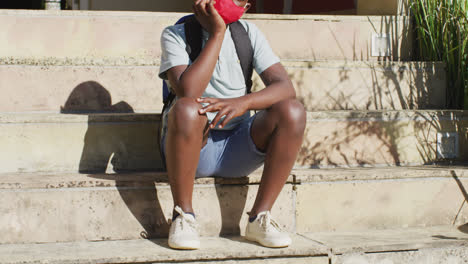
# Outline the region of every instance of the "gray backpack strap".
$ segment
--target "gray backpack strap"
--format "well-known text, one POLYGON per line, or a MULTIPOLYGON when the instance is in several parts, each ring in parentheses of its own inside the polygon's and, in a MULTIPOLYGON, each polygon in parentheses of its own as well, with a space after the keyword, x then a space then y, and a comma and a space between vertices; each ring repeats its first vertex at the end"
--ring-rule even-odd
POLYGON ((245 81, 247 93, 251 92, 252 85, 253 63, 253 59, 254 53, 250 38, 246 30, 242 24, 238 21, 230 24, 229 25, 231 32, 231 34, 241 66, 245 81))

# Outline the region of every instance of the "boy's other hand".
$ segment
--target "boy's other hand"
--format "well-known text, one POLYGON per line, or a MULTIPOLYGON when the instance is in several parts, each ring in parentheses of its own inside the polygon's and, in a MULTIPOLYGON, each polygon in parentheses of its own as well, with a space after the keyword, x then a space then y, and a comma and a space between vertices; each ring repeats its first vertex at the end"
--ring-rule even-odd
POLYGON ((210 125, 210 129, 216 128, 214 126, 220 121, 223 116, 225 116, 224 121, 217 127, 222 128, 231 120, 236 117, 242 116, 248 109, 247 101, 240 98, 221 99, 217 98, 198 98, 196 102, 203 103, 207 103, 207 105, 200 109, 199 112, 200 114, 204 114, 208 112, 218 112, 213 120, 210 125))
POLYGON ((215 0, 196 0, 193 6, 193 11, 197 19, 205 30, 209 32, 210 36, 220 33, 223 34, 226 30, 226 25, 224 21, 217 11, 214 7, 215 0))

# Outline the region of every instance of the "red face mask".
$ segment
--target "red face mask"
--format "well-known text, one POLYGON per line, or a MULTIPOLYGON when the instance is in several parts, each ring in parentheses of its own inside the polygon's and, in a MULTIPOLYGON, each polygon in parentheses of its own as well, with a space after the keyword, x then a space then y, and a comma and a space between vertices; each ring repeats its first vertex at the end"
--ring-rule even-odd
POLYGON ((216 2, 214 5, 215 8, 223 19, 226 24, 229 24, 235 22, 239 20, 243 14, 245 10, 244 7, 240 7, 236 5, 233 1, 234 0, 216 0, 216 2))

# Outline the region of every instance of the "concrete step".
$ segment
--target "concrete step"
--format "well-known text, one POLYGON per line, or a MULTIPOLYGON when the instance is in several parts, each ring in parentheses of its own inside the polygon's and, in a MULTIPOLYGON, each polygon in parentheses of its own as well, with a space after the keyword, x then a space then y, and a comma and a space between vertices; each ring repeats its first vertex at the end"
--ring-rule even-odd
POLYGON ((26 264, 41 263, 57 264, 80 263, 86 264, 105 263, 217 263, 256 263, 327 264, 344 264, 357 263, 361 264, 382 263, 405 263, 444 264, 448 263, 461 264, 465 263, 468 256, 468 236, 466 230, 458 230, 450 226, 440 226, 442 227, 386 230, 378 232, 345 232, 301 234, 293 236, 293 243, 290 247, 282 249, 268 249, 246 241, 241 237, 207 237, 201 239, 202 248, 194 251, 180 251, 169 249, 165 239, 151 240, 131 240, 96 242, 53 243, 47 244, 22 244, 0 245, 0 262, 6 264, 22 263, 26 264))
MULTIPOLYGON (((284 230, 292 233, 331 232, 359 232, 367 230, 462 225, 468 222, 468 195, 466 189, 468 185, 468 171, 467 167, 439 166, 342 169, 319 169, 293 170, 272 211, 274 217, 284 230)), ((0 175, 0 200, 9 202, 0 203, 0 244, 69 242, 78 241, 132 240, 144 238, 162 238, 167 237, 173 205, 172 198, 166 175, 162 173, 92 174, 79 174, 11 173, 0 175)), ((208 178, 195 180, 194 207, 200 227, 200 233, 204 236, 235 235, 243 234, 249 211, 254 202, 262 172, 257 171, 248 178, 230 179, 208 178)))
MULTIPOLYGON (((184 13, 132 12, 56 11, 47 11, 1 10, 0 15, 0 57, 40 58, 45 57, 72 58, 81 57, 140 59, 156 61, 160 56, 160 35, 164 28, 175 23, 184 13)), ((411 52, 410 18, 403 16, 338 16, 292 15, 253 15, 245 15, 246 19, 256 24, 266 35, 277 54, 283 59, 343 60, 376 60, 380 58, 372 56, 372 34, 388 34, 391 53, 389 57, 395 60, 409 60, 411 52)))
MULTIPOLYGON (((160 114, 93 114, 85 115, 46 113, 5 113, 0 115, 0 144, 2 148, 0 155, 2 162, 0 173, 21 172, 86 172, 161 171, 163 167, 159 152, 159 140, 160 114)), ((468 145, 467 133, 468 119, 466 111, 337 111, 307 112, 307 125, 303 144, 296 162, 296 168, 317 167, 321 168, 334 167, 420 165, 436 162, 451 154, 455 155, 451 160, 466 161, 468 156, 468 145), (437 152, 444 155, 439 157, 437 152)))
POLYGON ((423 264, 441 264, 454 263, 461 264, 466 263, 468 255, 468 226, 466 224, 458 227, 448 226, 440 226, 436 227, 392 229, 375 231, 376 230, 357 232, 325 232, 305 234, 304 236, 319 242, 331 249, 330 263, 335 264, 363 264, 386 263, 404 264, 408 263, 423 264))
MULTIPOLYGON (((162 80, 158 79, 159 62, 155 63, 141 60, 96 60, 87 58, 71 60, 64 59, 14 60, 0 60, 0 89, 4 95, 0 100, 0 112, 49 111, 79 112, 100 111, 154 112, 162 110, 162 80)), ((309 111, 326 110, 438 109, 445 109, 446 87, 445 65, 441 63, 397 62, 358 62, 336 61, 321 62, 305 61, 284 61, 283 63, 296 88, 297 95, 309 111)), ((264 89, 261 79, 255 74, 253 90, 264 89)))

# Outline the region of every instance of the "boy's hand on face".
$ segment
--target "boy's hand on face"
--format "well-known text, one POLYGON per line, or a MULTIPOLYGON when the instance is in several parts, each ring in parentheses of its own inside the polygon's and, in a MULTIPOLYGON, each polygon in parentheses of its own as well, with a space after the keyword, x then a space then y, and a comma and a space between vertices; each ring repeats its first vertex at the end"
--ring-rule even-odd
POLYGON ((197 19, 205 30, 209 32, 210 36, 220 33, 223 34, 226 30, 226 25, 224 21, 217 11, 214 6, 215 0, 196 0, 193 6, 193 11, 197 19))
POLYGON ((199 114, 204 114, 208 112, 218 112, 213 120, 210 125, 210 129, 215 128, 215 125, 220 121, 223 116, 225 116, 224 121, 217 127, 222 128, 231 120, 236 117, 242 116, 248 109, 247 101, 240 98, 221 99, 217 98, 198 98, 196 102, 203 103, 207 103, 209 104, 199 110, 199 114))

